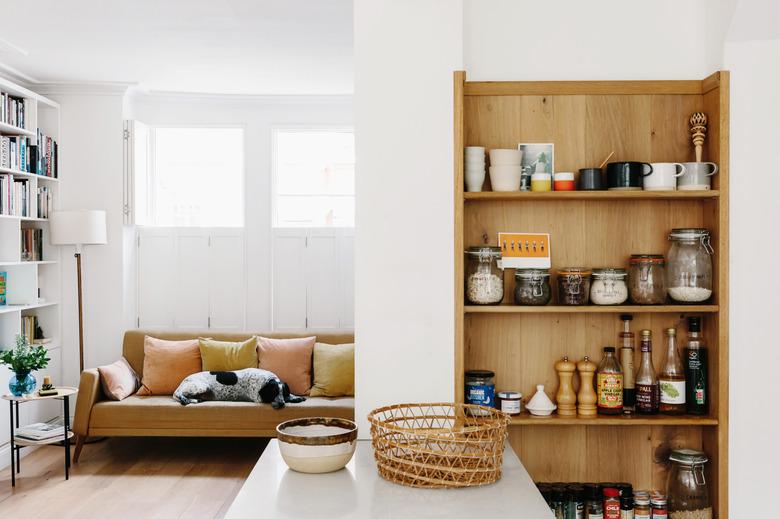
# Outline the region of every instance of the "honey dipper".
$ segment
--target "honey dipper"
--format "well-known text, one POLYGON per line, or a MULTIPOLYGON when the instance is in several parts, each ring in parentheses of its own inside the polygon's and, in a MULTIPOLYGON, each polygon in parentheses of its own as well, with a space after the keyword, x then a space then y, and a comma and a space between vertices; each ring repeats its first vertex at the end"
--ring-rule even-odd
POLYGON ((705 113, 701 112, 697 112, 692 114, 689 121, 692 140, 695 147, 696 162, 702 162, 702 151, 707 129, 707 117, 705 113))

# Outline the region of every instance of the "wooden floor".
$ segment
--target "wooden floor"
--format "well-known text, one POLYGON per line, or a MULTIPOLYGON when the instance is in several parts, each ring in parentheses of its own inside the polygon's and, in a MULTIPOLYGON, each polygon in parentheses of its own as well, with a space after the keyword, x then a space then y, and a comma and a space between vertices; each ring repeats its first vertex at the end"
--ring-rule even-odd
POLYGON ((194 518, 201 519, 223 517, 265 447, 267 440, 255 438, 112 438, 101 442, 85 445, 79 463, 72 466, 69 482, 64 480, 64 455, 61 447, 43 447, 23 458, 21 475, 17 475, 16 487, 12 489, 9 468, 0 471, 0 518, 14 517, 58 519, 73 518, 122 518, 143 519, 194 518))

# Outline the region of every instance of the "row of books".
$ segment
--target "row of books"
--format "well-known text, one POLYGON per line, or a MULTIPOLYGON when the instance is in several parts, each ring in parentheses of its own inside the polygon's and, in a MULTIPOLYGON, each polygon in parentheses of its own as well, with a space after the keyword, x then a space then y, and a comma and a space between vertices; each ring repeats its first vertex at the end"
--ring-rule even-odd
POLYGON ((4 136, 0 138, 0 167, 8 168, 19 171, 30 172, 29 159, 29 138, 17 136, 11 137, 4 136))
POLYGON ((28 217, 32 215, 32 202, 30 194, 30 183, 28 179, 21 179, 15 178, 11 175, 0 175, 0 214, 16 216, 28 217))
POLYGON ((7 272, 4 271, 0 271, 0 305, 6 305, 7 299, 6 300, 7 286, 7 272))
POLYGON ((34 228, 21 228, 21 261, 43 261, 43 230, 34 228))
POLYGON ((25 126, 25 102, 24 98, 2 92, 0 95, 0 121, 14 126, 24 128, 25 126))
POLYGON ((35 339, 35 333, 38 326, 38 320, 37 316, 33 315, 23 315, 22 318, 20 334, 27 339, 28 344, 33 344, 35 339))
POLYGON ((30 138, 17 136, 10 137, 6 136, 0 136, 0 167, 54 178, 58 178, 58 143, 39 129, 37 136, 38 145, 30 144, 30 138))
POLYGON ((39 186, 37 189, 37 218, 48 218, 52 210, 53 202, 52 190, 47 186, 39 186))

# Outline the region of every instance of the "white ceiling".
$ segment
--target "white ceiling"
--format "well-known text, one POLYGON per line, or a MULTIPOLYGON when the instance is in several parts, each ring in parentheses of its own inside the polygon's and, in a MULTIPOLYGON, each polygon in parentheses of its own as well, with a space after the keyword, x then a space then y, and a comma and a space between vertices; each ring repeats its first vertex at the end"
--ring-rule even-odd
POLYGON ((122 1, 90 0, 3 0, 2 5, 3 30, 0 34, 0 61, 40 82, 112 81, 138 83, 148 90, 243 94, 352 94, 352 0, 128 0, 122 1))

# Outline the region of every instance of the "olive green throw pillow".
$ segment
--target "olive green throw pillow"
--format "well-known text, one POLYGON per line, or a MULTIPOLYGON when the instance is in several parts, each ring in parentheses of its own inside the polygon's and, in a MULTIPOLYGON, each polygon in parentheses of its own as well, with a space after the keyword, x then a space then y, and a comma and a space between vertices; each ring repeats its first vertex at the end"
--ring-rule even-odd
POLYGON ((244 342, 235 342, 219 341, 211 339, 199 338, 199 344, 203 371, 230 371, 248 368, 257 368, 258 362, 256 347, 256 337, 252 337, 244 342))
POLYGON ((330 397, 347 396, 354 396, 354 343, 334 345, 322 343, 315 343, 313 354, 314 384, 310 391, 310 396, 330 397))

